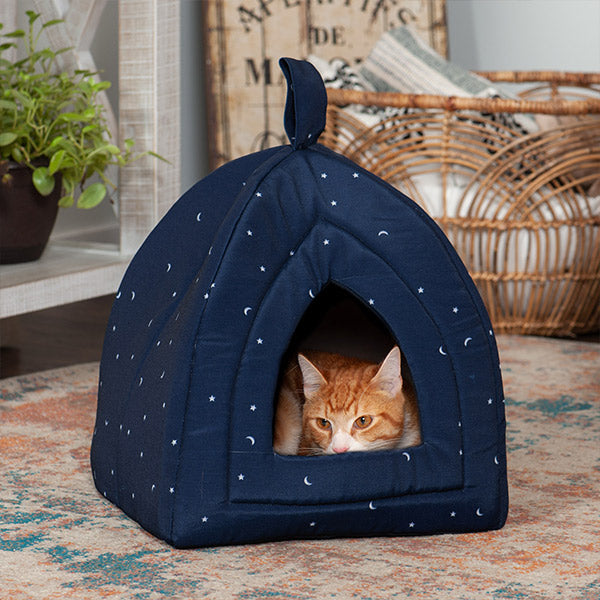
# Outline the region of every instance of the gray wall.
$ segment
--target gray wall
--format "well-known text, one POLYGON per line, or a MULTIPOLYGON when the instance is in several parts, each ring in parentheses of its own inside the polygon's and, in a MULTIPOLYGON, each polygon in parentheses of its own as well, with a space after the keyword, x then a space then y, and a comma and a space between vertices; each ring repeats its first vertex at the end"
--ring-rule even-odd
POLYGON ((452 60, 469 69, 492 70, 545 70, 600 71, 600 0, 446 0, 450 56, 452 60))

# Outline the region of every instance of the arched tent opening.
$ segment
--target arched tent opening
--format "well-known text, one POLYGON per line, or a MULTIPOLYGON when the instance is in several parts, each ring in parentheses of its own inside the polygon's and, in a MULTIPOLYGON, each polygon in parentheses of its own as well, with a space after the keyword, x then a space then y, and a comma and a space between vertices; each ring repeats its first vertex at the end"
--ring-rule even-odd
POLYGON ((335 282, 329 282, 313 300, 299 322, 290 341, 289 350, 298 351, 310 349, 343 354, 375 362, 380 361, 394 345, 399 343, 379 316, 369 306, 335 282))
MULTIPOLYGON (((380 365, 394 346, 400 346, 402 386, 403 392, 418 399, 407 358, 399 343, 380 316, 371 308, 369 301, 364 302, 335 282, 328 282, 322 290, 312 301, 300 319, 281 362, 275 401, 276 413, 285 374, 289 371, 298 368, 297 358, 299 354, 323 352, 343 357, 348 357, 380 365)), ((297 389, 295 396, 297 403, 292 400, 284 403, 286 407, 283 431, 290 430, 291 426, 290 420, 301 417, 293 406, 302 406, 304 396, 297 389)), ((286 451, 281 445, 279 452, 287 454, 294 453, 293 436, 287 438, 290 445, 286 451)), ((309 297, 313 297, 314 293, 309 289, 309 297)))
POLYGON ((493 331, 477 290, 453 248, 436 225, 412 201, 355 164, 315 143, 324 125, 326 95, 320 76, 309 63, 287 59, 281 63, 289 83, 286 128, 292 145, 264 151, 228 163, 187 192, 156 227, 132 261, 120 287, 108 324, 101 366, 97 416, 92 446, 92 467, 96 488, 146 529, 177 547, 187 547, 326 536, 424 533, 480 530, 501 527, 507 514, 507 497, 502 386, 493 331), (339 314, 359 315, 374 338, 397 341, 407 359, 419 400, 423 444, 406 450, 313 457, 276 455, 272 443, 273 406, 281 362, 293 339, 325 333, 324 316, 339 309, 339 314))

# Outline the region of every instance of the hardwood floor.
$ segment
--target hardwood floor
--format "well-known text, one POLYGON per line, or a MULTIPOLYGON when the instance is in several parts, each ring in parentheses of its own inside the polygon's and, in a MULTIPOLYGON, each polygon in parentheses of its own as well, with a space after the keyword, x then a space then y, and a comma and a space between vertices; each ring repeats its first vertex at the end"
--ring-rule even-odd
POLYGON ((100 360, 105 329, 114 297, 112 295, 0 320, 0 378, 8 377, 81 363, 100 360))

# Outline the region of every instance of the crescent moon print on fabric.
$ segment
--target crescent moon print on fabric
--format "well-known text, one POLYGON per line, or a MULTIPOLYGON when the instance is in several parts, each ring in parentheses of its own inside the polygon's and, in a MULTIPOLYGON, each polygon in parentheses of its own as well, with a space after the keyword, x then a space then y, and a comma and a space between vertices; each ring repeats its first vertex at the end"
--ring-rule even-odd
POLYGON ((314 299, 315 297, 314 293, 313 293, 312 289, 309 289, 308 293, 311 298, 314 299))
POLYGON ((255 438, 253 436, 247 435, 245 439, 249 440, 252 446, 256 445, 255 444, 255 438))
POLYGON ((243 309, 243 311, 245 316, 248 316, 249 313, 252 309, 252 307, 248 306, 243 309))
POLYGON ((466 347, 471 340, 472 342, 472 337, 467 337, 464 341, 464 346, 466 347))
POLYGON ((131 295, 131 300, 132 302, 135 298, 135 291, 132 290, 131 295))
POLYGON ((382 235, 389 236, 389 234, 386 230, 382 230, 378 232, 378 236, 381 237, 382 235))
POLYGON ((196 217, 196 219, 199 223, 201 220, 202 212, 199 212, 196 217))
POLYGON ((304 480, 304 484, 308 486, 310 486, 313 484, 309 481, 308 476, 305 476, 304 480))
POLYGON ((372 501, 368 503, 370 504, 368 505, 370 510, 376 510, 376 508, 373 503, 372 501))
POLYGON ((476 511, 476 515, 479 517, 483 516, 483 513, 482 513, 480 508, 479 507, 476 511))
POLYGON ((169 272, 170 271, 172 267, 171 263, 167 263, 167 267, 166 272, 169 272))
POLYGON ((438 350, 441 355, 446 356, 447 354, 448 353, 443 350, 443 345, 440 345, 439 349, 438 350))
POLYGON ((404 455, 408 463, 411 459, 411 457, 409 453, 407 452, 403 452, 403 457, 404 455))

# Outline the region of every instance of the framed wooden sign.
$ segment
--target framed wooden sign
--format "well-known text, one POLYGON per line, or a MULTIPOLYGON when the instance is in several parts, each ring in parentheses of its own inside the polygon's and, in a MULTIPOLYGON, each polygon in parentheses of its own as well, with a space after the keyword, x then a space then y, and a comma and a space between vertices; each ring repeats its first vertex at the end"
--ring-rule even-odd
POLYGON ((211 169, 242 155, 286 142, 282 124, 285 98, 285 83, 278 66, 279 57, 307 58, 311 53, 327 61, 339 56, 351 65, 360 62, 369 52, 383 32, 404 24, 412 24, 427 42, 442 55, 446 54, 445 0, 204 0, 203 31, 205 42, 211 169))

